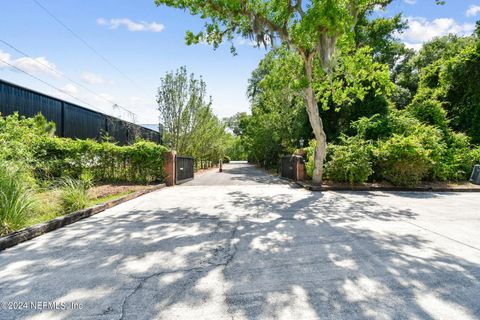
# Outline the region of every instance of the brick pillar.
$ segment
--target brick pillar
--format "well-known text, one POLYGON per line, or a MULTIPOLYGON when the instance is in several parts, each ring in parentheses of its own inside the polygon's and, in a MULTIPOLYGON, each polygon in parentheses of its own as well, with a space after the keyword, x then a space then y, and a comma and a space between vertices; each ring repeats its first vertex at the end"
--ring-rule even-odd
POLYGON ((175 177, 176 171, 175 164, 176 152, 174 151, 168 151, 163 154, 164 160, 165 181, 166 185, 169 186, 174 186, 175 184, 175 177))
POLYGON ((302 181, 306 180, 306 169, 304 161, 302 161, 298 160, 297 162, 296 160, 296 172, 295 176, 297 181, 302 181))

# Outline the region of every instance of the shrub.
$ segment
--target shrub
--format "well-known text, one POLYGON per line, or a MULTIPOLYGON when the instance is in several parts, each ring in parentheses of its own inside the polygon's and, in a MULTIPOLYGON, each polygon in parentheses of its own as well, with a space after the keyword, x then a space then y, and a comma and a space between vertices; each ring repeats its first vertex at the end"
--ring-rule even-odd
POLYGON ((360 138, 352 137, 350 138, 342 138, 342 145, 329 145, 329 158, 325 166, 325 174, 327 178, 333 181, 356 183, 357 182, 365 182, 373 172, 370 151, 370 145, 364 140, 360 138))
POLYGON ((469 179, 470 176, 475 165, 480 165, 480 146, 479 146, 474 149, 470 150, 468 153, 467 158, 466 174, 465 178, 469 179))
POLYGON ((437 100, 430 98, 423 98, 417 97, 407 108, 408 112, 417 119, 427 124, 433 125, 445 131, 448 129, 448 125, 447 114, 443 108, 441 103, 437 100))
POLYGON ((100 143, 92 140, 77 140, 54 137, 42 140, 38 150, 37 157, 41 160, 36 168, 37 176, 56 178, 67 176, 79 179, 87 171, 93 181, 113 181, 146 182, 163 181, 163 153, 168 149, 152 142, 144 141, 139 141, 130 146, 118 146, 109 142, 100 143))
POLYGON ((432 168, 432 163, 429 157, 429 151, 425 149, 420 140, 414 136, 408 136, 394 135, 393 137, 385 141, 380 142, 374 152, 376 159, 376 167, 379 173, 382 178, 391 182, 395 185, 405 187, 415 187, 425 177, 432 168))
POLYGON ((80 179, 88 189, 94 186, 95 177, 91 171, 85 170, 87 171, 82 172, 81 176, 80 174, 80 179))
POLYGON ((29 183, 29 176, 27 171, 11 163, 1 162, 0 165, 0 235, 8 234, 11 231, 19 229, 23 227, 31 212, 34 204, 34 200, 29 183))
POLYGON ((88 188, 83 181, 70 178, 66 178, 61 181, 61 201, 62 207, 65 213, 80 210, 85 208, 88 204, 88 188))
POLYGON ((306 154, 307 159, 306 164, 306 170, 307 176, 311 178, 313 176, 314 164, 314 157, 316 145, 316 141, 313 139, 309 141, 309 143, 308 147, 305 147, 304 150, 306 154))
POLYGON ((79 179, 84 172, 90 172, 92 180, 142 182, 163 181, 163 154, 167 149, 160 145, 147 141, 138 141, 130 146, 119 146, 110 142, 99 142, 92 140, 77 140, 65 138, 60 138, 53 136, 54 124, 48 121, 41 115, 30 118, 21 117, 16 114, 4 118, 0 117, 0 160, 10 161, 27 166, 34 172, 35 178, 41 181, 68 176, 79 179))
POLYGON ((377 114, 369 118, 364 117, 352 123, 352 126, 355 130, 356 134, 366 140, 370 140, 387 139, 391 137, 395 134, 408 136, 414 134, 425 125, 416 119, 410 114, 404 111, 391 110, 388 115, 377 114))

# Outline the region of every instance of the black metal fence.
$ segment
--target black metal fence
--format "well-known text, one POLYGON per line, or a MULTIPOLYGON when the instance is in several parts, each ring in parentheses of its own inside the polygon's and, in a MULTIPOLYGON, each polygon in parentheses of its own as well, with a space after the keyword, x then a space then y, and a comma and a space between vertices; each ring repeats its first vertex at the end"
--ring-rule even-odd
POLYGON ((138 137, 158 143, 162 143, 162 138, 161 133, 120 119, 91 110, 20 86, 4 81, 0 79, 0 113, 4 116, 10 115, 17 111, 22 116, 31 117, 41 113, 48 121, 53 121, 56 125, 56 134, 61 137, 65 137, 83 139, 89 138, 99 140, 103 135, 107 134, 121 145, 132 144, 138 137))
POLYGON ((185 182, 194 178, 194 158, 190 157, 180 156, 176 156, 176 165, 175 163, 176 170, 176 174, 175 179, 177 184, 184 182, 185 182))
POLYGON ((304 161, 303 157, 294 155, 291 155, 287 156, 283 156, 280 161, 280 169, 281 177, 287 178, 292 180, 296 180, 300 177, 297 177, 297 171, 298 173, 297 166, 300 164, 304 162, 304 161))

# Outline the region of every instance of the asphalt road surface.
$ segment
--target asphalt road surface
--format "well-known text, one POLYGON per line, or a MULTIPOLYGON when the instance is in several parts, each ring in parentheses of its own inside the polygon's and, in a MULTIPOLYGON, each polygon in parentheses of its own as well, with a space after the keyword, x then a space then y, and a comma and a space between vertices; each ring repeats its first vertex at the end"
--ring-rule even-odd
POLYGON ((151 193, 69 226, 0 252, 0 319, 330 319, 480 319, 480 224, 479 193, 433 193, 333 192, 315 193, 291 186, 248 165, 226 165, 223 174, 213 170, 199 175, 189 183, 151 193))

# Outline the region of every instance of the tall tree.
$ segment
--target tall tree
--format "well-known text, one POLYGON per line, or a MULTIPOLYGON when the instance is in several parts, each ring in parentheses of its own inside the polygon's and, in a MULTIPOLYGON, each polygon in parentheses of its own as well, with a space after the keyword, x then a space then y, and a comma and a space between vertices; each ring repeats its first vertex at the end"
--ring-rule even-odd
POLYGON ((317 103, 317 99, 313 88, 314 72, 314 64, 318 62, 323 71, 327 73, 332 69, 337 42, 342 36, 351 34, 359 16, 364 12, 371 9, 375 6, 384 6, 392 0, 313 0, 309 1, 295 0, 282 1, 270 0, 156 0, 157 5, 163 4, 177 8, 189 10, 192 15, 198 15, 207 21, 205 30, 196 34, 189 31, 186 38, 188 44, 197 43, 203 41, 211 44, 216 48, 225 38, 231 41, 237 36, 253 39, 260 45, 267 47, 275 47, 282 43, 301 57, 303 64, 303 74, 305 78, 304 93, 309 119, 317 144, 315 155, 315 167, 313 175, 313 182, 318 184, 322 183, 323 165, 326 152, 326 136, 317 103))
POLYGON ((201 109, 210 104, 206 100, 206 85, 202 78, 198 79, 192 74, 188 77, 186 67, 182 67, 174 72, 167 72, 165 76, 161 79, 161 84, 158 89, 157 100, 160 116, 165 128, 165 139, 170 145, 174 149, 180 152, 185 149, 185 140, 188 133, 196 126, 201 109))
POLYGON ((224 140, 226 134, 225 127, 212 111, 211 106, 211 99, 207 102, 206 95, 206 84, 201 77, 198 79, 192 74, 188 77, 186 67, 182 67, 174 72, 169 72, 162 78, 157 97, 158 106, 165 129, 165 141, 175 150, 179 153, 194 156, 195 158, 214 161, 220 159, 224 155, 226 146, 224 140))
MULTIPOLYGON (((376 7, 388 5, 393 0, 241 0, 155 0, 157 5, 165 5, 185 10, 189 10, 190 14, 199 16, 206 21, 205 30, 195 34, 188 30, 186 38, 187 44, 206 42, 217 48, 225 38, 231 42, 238 36, 255 40, 257 44, 267 47, 276 47, 284 45, 301 57, 303 64, 303 74, 305 79, 304 92, 308 116, 317 144, 315 155, 315 167, 313 175, 313 182, 319 185, 322 181, 323 164, 326 153, 326 136, 321 119, 313 86, 314 74, 314 64, 318 63, 322 72, 330 73, 334 64, 334 58, 337 47, 337 42, 342 38, 351 38, 358 19, 363 13, 376 7)), ((443 4, 443 0, 436 0, 437 4, 443 4)))

